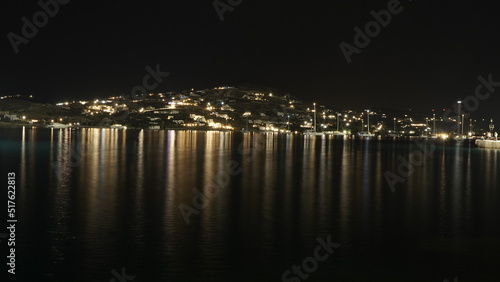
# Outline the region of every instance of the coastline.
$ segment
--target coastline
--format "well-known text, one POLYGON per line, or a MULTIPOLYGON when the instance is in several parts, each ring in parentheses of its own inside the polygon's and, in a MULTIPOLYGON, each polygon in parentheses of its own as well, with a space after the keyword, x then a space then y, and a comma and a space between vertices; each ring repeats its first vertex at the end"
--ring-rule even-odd
MULTIPOLYGON (((381 140, 404 141, 408 142, 418 140, 425 142, 452 143, 461 142, 472 143, 478 148, 500 148, 500 141, 475 139, 465 139, 461 141, 458 141, 452 138, 442 139, 441 138, 437 139, 424 138, 417 136, 400 136, 396 137, 392 136, 384 136, 380 135, 367 137, 353 134, 340 135, 326 134, 318 134, 318 136, 325 137, 329 139, 347 139, 370 140, 381 140)), ((86 129, 99 129, 122 130, 143 130, 158 131, 163 130, 188 131, 211 132, 232 132, 255 133, 271 133, 289 135, 303 135, 304 137, 309 136, 306 132, 282 132, 251 130, 247 131, 243 130, 219 129, 203 128, 170 127, 167 127, 160 129, 133 127, 121 128, 113 128, 109 126, 73 126, 75 127, 61 128, 52 128, 55 129, 67 129, 71 130, 86 129)), ((0 128, 20 128, 24 127, 35 128, 52 129, 45 126, 21 123, 9 122, 0 122, 0 128)))

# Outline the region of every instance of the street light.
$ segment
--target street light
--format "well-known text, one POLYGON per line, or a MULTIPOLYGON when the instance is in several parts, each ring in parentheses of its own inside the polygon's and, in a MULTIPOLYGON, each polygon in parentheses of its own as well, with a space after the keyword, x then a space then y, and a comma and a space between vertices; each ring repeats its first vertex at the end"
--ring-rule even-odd
POLYGON ((436 132, 436 118, 434 113, 433 115, 433 133, 435 136, 436 132))
POLYGON ((324 110, 323 113, 323 128, 326 128, 326 116, 324 110))
POLYGON ((461 119, 462 119, 461 122, 461 135, 463 136, 464 129, 463 131, 464 127, 464 114, 462 114, 461 119))
POLYGON ((457 131, 459 131, 461 122, 460 123, 461 113, 461 105, 462 101, 457 101, 458 106, 458 110, 457 125, 457 131))
POLYGON ((340 121, 341 113, 337 113, 337 131, 339 131, 339 125, 340 121))
POLYGON ((366 130, 368 130, 368 134, 370 134, 370 119, 369 121, 370 110, 367 110, 367 125, 368 129, 366 130))
POLYGON ((313 115, 314 119, 314 124, 313 122, 314 126, 314 130, 312 131, 316 132, 316 103, 313 103, 314 109, 314 117, 313 115))

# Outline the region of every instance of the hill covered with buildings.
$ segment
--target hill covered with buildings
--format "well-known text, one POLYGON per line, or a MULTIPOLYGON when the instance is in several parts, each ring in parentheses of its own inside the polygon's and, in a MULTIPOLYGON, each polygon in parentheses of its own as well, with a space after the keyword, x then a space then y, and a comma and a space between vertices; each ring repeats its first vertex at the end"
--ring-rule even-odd
MULTIPOLYGON (((332 108, 324 105, 307 104, 292 96, 272 89, 244 86, 224 86, 211 89, 198 90, 192 89, 178 92, 158 93, 151 93, 135 96, 114 96, 103 99, 63 101, 54 105, 35 101, 33 97, 16 95, 0 97, 0 121, 2 125, 19 125, 44 126, 56 123, 84 127, 108 127, 119 124, 128 128, 161 129, 235 130, 289 132, 321 131, 354 134, 361 132, 367 132, 383 135, 395 134, 420 136, 441 133, 452 133, 457 130, 457 120, 438 113, 405 113, 385 110, 347 109, 332 108)), ((464 129, 471 134, 485 134, 488 120, 469 119, 469 124, 464 129)))

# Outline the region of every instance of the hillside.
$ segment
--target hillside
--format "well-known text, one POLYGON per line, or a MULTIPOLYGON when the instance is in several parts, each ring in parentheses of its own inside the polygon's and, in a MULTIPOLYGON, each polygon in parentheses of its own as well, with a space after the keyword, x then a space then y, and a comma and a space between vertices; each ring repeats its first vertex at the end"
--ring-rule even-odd
POLYGON ((2 99, 0 102, 0 111, 7 111, 11 114, 15 114, 20 116, 24 115, 30 118, 39 119, 48 118, 56 116, 73 116, 78 115, 78 113, 53 105, 46 103, 40 103, 28 100, 18 99, 2 99))

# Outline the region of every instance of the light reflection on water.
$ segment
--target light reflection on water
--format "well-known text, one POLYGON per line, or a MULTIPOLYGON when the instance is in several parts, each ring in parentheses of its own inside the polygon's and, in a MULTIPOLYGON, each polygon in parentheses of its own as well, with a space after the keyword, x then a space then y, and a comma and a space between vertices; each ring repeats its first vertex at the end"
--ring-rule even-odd
POLYGON ((383 176, 386 171, 396 172, 401 157, 408 159, 417 147, 408 142, 349 140, 327 137, 257 133, 89 129, 70 130, 26 129, 1 129, 1 156, 9 156, 9 163, 2 158, 2 171, 16 170, 21 188, 18 195, 19 233, 19 272, 31 279, 44 277, 48 280, 72 277, 72 281, 108 281, 112 270, 124 267, 141 281, 279 281, 283 272, 310 255, 316 244, 315 238, 329 236, 342 244, 341 248, 312 275, 309 281, 360 281, 370 278, 394 281, 404 276, 407 281, 439 281, 452 275, 488 279, 492 274, 498 260, 500 224, 498 217, 500 210, 498 150, 477 149, 468 144, 436 144, 432 151, 428 146, 422 165, 415 166, 415 171, 392 192, 383 176), (205 193, 214 185, 214 179, 227 183, 223 190, 186 224, 178 206, 182 203, 193 207, 194 188, 205 193), (217 178, 232 161, 242 172, 228 178, 217 178), (479 257, 488 257, 489 261, 465 269, 479 257))

